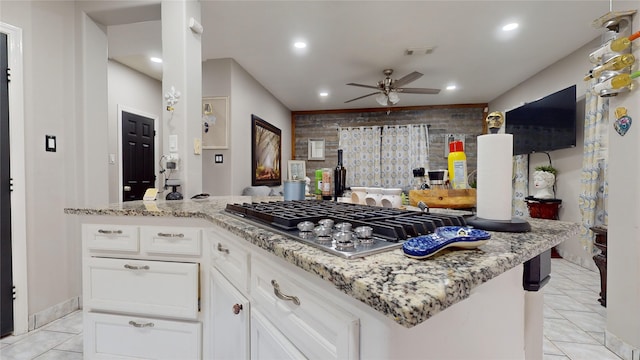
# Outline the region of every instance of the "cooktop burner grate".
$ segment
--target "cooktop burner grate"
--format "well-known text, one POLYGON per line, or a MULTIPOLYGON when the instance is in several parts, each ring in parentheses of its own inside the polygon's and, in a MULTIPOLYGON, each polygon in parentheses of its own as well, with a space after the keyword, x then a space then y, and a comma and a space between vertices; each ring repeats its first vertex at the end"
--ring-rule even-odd
POLYGON ((257 203, 227 204, 225 211, 233 215, 238 216, 271 230, 346 258, 356 258, 401 247, 402 242, 411 237, 432 233, 436 227, 453 225, 460 226, 466 225, 464 218, 456 215, 436 214, 390 208, 386 208, 328 201, 306 200, 286 201, 257 203), (324 219, 331 219, 335 224, 342 223, 349 223, 354 229, 358 227, 367 226, 372 228, 373 236, 371 240, 359 242, 356 239, 354 247, 336 246, 335 241, 326 241, 326 238, 317 238, 311 234, 300 232, 297 227, 298 224, 307 221, 317 224, 324 219))

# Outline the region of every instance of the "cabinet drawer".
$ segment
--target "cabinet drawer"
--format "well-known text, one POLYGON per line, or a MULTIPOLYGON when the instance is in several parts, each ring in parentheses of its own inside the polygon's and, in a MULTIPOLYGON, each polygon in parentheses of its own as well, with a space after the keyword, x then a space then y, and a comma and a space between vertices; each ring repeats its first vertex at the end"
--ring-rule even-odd
POLYGON ((173 262, 102 258, 86 258, 83 281, 85 301, 85 306, 92 310, 104 310, 147 315, 157 315, 165 317, 176 317, 196 320, 198 311, 199 289, 199 263, 183 263, 173 262))
POLYGON ((259 258, 253 257, 252 261, 251 284, 252 308, 261 312, 279 329, 286 338, 308 358, 331 359, 359 359, 359 319, 334 304, 326 293, 312 286, 301 283, 286 275, 284 268, 276 268, 272 262, 266 262, 259 258), (276 286, 280 295, 276 295, 276 286))
POLYGON ((196 228, 175 227, 142 226, 140 229, 141 247, 143 252, 149 254, 191 255, 196 256, 201 255, 201 230, 196 228))
POLYGON ((179 321, 163 320, 149 318, 85 312, 84 317, 84 357, 90 359, 112 359, 116 358, 137 359, 202 359, 202 332, 200 323, 179 321))
POLYGON ((138 226, 111 225, 91 224, 82 225, 83 238, 89 251, 112 251, 136 253, 139 251, 139 243, 138 226))
POLYGON ((249 270, 249 252, 244 248, 236 244, 239 241, 244 241, 227 232, 216 229, 217 230, 208 230, 209 241, 212 260, 212 264, 232 283, 242 292, 247 292, 249 280, 248 278, 249 270))

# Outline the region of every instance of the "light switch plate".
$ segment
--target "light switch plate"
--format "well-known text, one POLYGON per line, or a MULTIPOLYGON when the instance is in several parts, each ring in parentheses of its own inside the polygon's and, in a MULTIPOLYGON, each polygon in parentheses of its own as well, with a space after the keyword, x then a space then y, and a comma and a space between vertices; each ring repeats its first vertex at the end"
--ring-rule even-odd
POLYGON ((56 152, 56 136, 49 135, 45 135, 46 140, 45 145, 45 150, 48 152, 56 152))
POLYGON ((194 154, 196 155, 200 155, 202 151, 201 140, 202 139, 196 138, 194 140, 194 154))
POLYGON ((169 135, 169 144, 168 149, 169 147, 169 152, 174 153, 178 152, 178 135, 174 135, 169 135))

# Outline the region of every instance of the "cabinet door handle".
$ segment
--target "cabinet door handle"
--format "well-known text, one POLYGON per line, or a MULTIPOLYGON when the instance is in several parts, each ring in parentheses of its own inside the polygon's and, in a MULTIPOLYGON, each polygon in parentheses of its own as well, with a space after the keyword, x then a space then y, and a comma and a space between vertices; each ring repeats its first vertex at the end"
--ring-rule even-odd
POLYGON ((271 283, 274 289, 274 293, 279 299, 287 301, 291 301, 296 305, 300 305, 300 301, 299 301, 298 297, 294 296, 286 295, 281 292, 280 289, 279 285, 275 279, 274 278, 271 282, 271 283))
POLYGON ((131 270, 148 270, 150 269, 148 265, 141 266, 137 266, 126 264, 125 263, 124 268, 131 270))
POLYGON ((173 233, 157 233, 158 238, 159 237, 172 238, 183 238, 184 236, 184 234, 180 233, 177 234, 173 233))
POLYGON ((129 321, 129 325, 131 325, 137 328, 152 327, 154 327, 154 323, 151 322, 147 323, 138 323, 134 321, 129 321))
POLYGON ((237 315, 239 314, 242 309, 243 311, 243 305, 241 304, 234 304, 232 308, 232 310, 233 314, 237 315))
POLYGON ((98 233, 103 234, 121 234, 124 232, 121 230, 108 230, 100 229, 99 228, 98 233))
POLYGON ((217 248, 218 251, 221 252, 226 253, 224 254, 229 254, 230 252, 228 248, 222 247, 224 246, 220 243, 218 243, 217 248))

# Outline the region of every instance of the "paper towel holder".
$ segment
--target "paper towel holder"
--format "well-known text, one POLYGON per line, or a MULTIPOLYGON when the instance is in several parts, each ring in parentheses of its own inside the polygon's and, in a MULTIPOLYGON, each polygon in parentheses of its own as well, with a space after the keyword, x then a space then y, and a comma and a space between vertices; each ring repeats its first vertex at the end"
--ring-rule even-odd
POLYGON ((531 231, 531 226, 526 220, 518 218, 513 218, 510 220, 494 220, 482 218, 476 216, 472 216, 465 219, 466 223, 471 226, 475 228, 488 231, 509 232, 527 232, 531 231))

